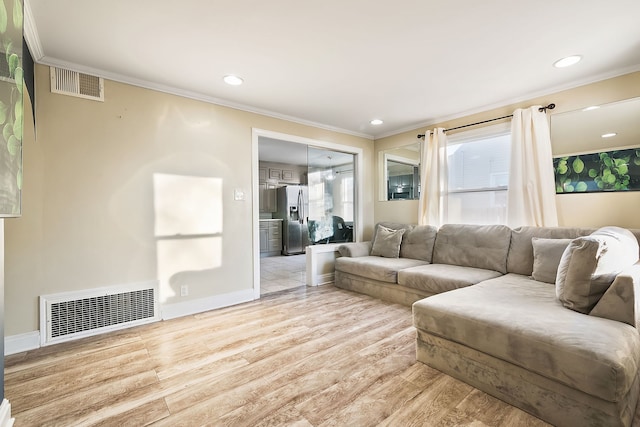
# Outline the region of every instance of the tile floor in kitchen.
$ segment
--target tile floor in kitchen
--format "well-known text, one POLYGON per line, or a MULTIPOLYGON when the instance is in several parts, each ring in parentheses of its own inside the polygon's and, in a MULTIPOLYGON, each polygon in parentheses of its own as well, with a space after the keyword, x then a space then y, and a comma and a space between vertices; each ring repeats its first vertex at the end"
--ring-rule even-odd
POLYGON ((302 255, 261 257, 260 275, 261 279, 261 295, 298 287, 306 286, 306 254, 300 254, 302 255))

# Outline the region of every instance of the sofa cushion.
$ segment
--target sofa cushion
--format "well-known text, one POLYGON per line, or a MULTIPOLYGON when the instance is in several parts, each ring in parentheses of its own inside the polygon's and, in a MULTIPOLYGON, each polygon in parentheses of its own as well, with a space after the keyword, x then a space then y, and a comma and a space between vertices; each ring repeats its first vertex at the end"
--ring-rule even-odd
POLYGON ((587 314, 591 311, 613 281, 618 273, 638 262, 638 241, 630 231, 617 227, 603 227, 590 235, 574 239, 563 253, 558 270, 556 282, 556 294, 565 307, 587 314))
POLYGON ((507 272, 531 276, 532 275, 534 258, 532 242, 533 237, 558 239, 565 238, 572 239, 590 234, 596 230, 591 228, 548 227, 522 226, 512 230, 511 235, 511 242, 507 260, 507 272))
POLYGON ((533 253, 533 265, 532 278, 538 281, 555 284, 558 267, 564 251, 571 242, 571 239, 548 239, 532 237, 533 253))
POLYGON ((506 273, 506 262, 511 236, 511 229, 503 225, 473 225, 445 224, 438 231, 435 243, 433 257, 433 263, 457 265, 497 271, 501 273, 506 273))
POLYGON ((373 243, 371 253, 372 256, 380 256, 388 258, 398 258, 400 251, 400 247, 405 229, 400 229, 394 230, 378 224, 376 228, 376 234, 373 243))
POLYGON ((438 231, 436 227, 428 225, 414 225, 389 222, 380 222, 379 225, 396 230, 401 229, 405 229, 400 249, 400 257, 416 259, 431 262, 436 235, 438 231))
POLYGON ((635 319, 640 318, 640 314, 635 306, 636 301, 640 299, 638 293, 640 289, 640 263, 636 263, 616 276, 614 281, 597 303, 588 315, 601 317, 626 323, 636 327, 640 327, 639 322, 635 319))
POLYGON ((620 401, 632 385, 637 373, 640 360, 640 337, 637 330, 628 324, 581 314, 563 307, 555 295, 555 288, 546 283, 537 282, 522 275, 509 274, 474 285, 432 296, 414 303, 413 308, 414 325, 420 329, 506 361, 538 374, 589 394, 613 402, 620 401))
POLYGON ((415 289, 426 291, 435 294, 455 289, 472 285, 480 282, 486 280, 500 276, 502 274, 495 271, 445 264, 431 264, 404 269, 398 272, 398 284, 415 289))
POLYGON ((367 241, 365 242, 350 242, 341 244, 338 248, 338 251, 341 256, 353 257, 369 256, 372 248, 372 241, 367 241))
POLYGON ((396 284, 398 271, 407 268, 426 264, 428 263, 424 261, 406 258, 387 258, 375 256, 365 256, 356 258, 342 257, 337 258, 335 264, 335 270, 356 275, 375 280, 396 284))

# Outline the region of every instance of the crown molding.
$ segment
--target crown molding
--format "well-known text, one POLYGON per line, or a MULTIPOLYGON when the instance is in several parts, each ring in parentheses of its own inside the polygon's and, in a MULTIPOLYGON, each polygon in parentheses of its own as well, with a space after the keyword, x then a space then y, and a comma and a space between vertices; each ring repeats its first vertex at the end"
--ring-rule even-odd
POLYGON ((296 123, 308 126, 372 140, 375 139, 373 135, 361 133, 324 124, 255 107, 219 98, 206 95, 196 92, 182 89, 120 74, 85 66, 51 57, 43 56, 38 63, 45 65, 69 69, 83 73, 97 76, 109 80, 144 88, 225 107, 296 123))
POLYGON ((436 124, 453 120, 515 104, 537 98, 552 95, 567 90, 613 78, 640 71, 640 63, 632 66, 622 68, 581 79, 573 81, 570 83, 549 88, 542 91, 531 92, 515 98, 506 99, 498 102, 481 106, 477 108, 446 116, 437 117, 426 121, 393 130, 380 134, 375 135, 375 140, 397 135, 407 132, 413 131, 422 132, 425 128, 436 124))
POLYGON ((372 141, 412 131, 419 131, 423 128, 436 124, 519 103, 527 100, 545 96, 627 74, 640 71, 640 64, 618 69, 543 90, 529 93, 515 98, 505 99, 501 101, 450 115, 438 117, 378 134, 368 134, 341 128, 243 104, 182 89, 103 70, 92 68, 46 56, 43 51, 35 22, 32 13, 29 0, 24 0, 24 35, 34 61, 40 64, 65 68, 97 76, 114 81, 170 94, 239 110, 339 133, 367 139, 372 141))
POLYGON ((37 29, 33 16, 29 0, 24 0, 24 13, 23 34, 33 59, 36 62, 40 61, 44 56, 37 29))
POLYGON ((185 90, 175 87, 161 84, 103 70, 92 68, 46 56, 42 47, 30 4, 30 0, 24 0, 24 36, 34 61, 39 64, 59 67, 94 75, 110 80, 183 97, 230 108, 309 126, 335 132, 363 138, 374 141, 374 135, 357 132, 328 125, 255 107, 205 95, 200 93, 185 90))

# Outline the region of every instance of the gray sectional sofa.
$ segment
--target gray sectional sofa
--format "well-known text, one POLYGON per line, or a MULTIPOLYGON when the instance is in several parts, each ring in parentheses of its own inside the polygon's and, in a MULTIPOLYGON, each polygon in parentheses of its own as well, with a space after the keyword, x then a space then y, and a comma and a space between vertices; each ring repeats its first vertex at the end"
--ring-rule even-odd
POLYGON ((348 243, 339 247, 340 256, 335 262, 335 286, 413 307, 413 319, 417 332, 417 359, 555 425, 562 426, 630 426, 639 395, 640 336, 637 328, 640 323, 640 268, 638 244, 640 230, 632 230, 606 229, 523 227, 512 229, 505 226, 444 225, 440 228, 392 223, 379 223, 371 242, 348 243), (596 268, 578 260, 596 258, 596 268))

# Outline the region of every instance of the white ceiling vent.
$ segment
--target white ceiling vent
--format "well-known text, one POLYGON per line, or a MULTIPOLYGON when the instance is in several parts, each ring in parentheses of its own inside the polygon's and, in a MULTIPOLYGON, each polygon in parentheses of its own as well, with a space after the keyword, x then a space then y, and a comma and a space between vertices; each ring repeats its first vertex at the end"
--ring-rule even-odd
POLYGON ((103 78, 57 67, 50 67, 51 83, 51 92, 88 99, 100 101, 104 101, 104 83, 103 78))

